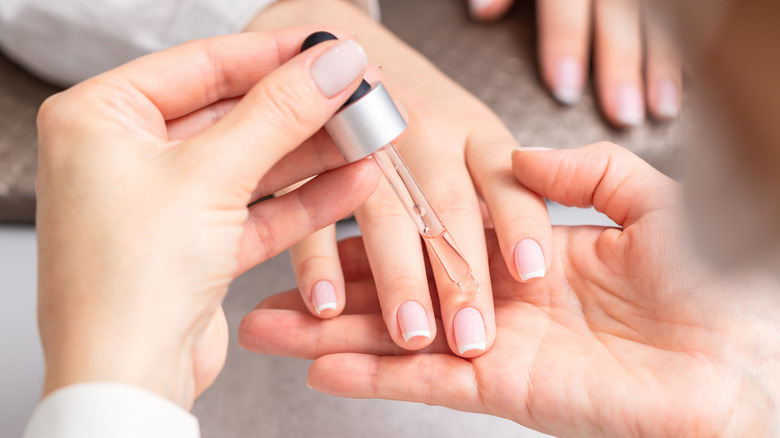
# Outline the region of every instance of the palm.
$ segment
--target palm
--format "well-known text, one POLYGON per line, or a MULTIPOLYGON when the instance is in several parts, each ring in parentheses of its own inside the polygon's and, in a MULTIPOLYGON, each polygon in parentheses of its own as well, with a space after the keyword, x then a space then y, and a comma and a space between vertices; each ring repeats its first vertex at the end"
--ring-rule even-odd
POLYGON ((716 334, 693 309, 695 303, 686 296, 692 287, 684 283, 697 274, 671 275, 669 270, 681 265, 681 260, 656 256, 666 245, 662 242, 640 238, 649 234, 644 228, 662 226, 650 220, 625 230, 584 227, 555 229, 556 245, 555 267, 543 281, 524 285, 511 278, 494 244, 491 264, 495 298, 498 336, 494 346, 488 353, 471 361, 486 410, 536 428, 559 434, 604 433, 600 429, 605 423, 620 436, 655 434, 714 433, 722 428, 728 405, 721 405, 722 411, 712 411, 709 406, 695 406, 703 392, 709 392, 707 400, 727 401, 737 383, 722 371, 721 360, 706 346, 714 346, 716 334), (682 409, 691 415, 660 423, 659 418, 674 418, 682 409), (501 395, 508 393, 521 396, 508 400, 501 395), (697 414, 696 408, 707 409, 708 415, 697 414), (669 279, 681 279, 678 284, 669 283, 669 279), (526 400, 520 406, 512 400, 526 400), (632 415, 615 415, 618 411, 632 415))
POLYGON ((550 434, 569 436, 673 436, 739 434, 746 426, 735 419, 768 407, 755 405, 741 411, 745 398, 770 398, 767 388, 774 377, 767 371, 776 360, 764 345, 774 342, 778 303, 772 294, 762 294, 758 282, 736 284, 706 271, 687 250, 676 216, 677 185, 615 145, 597 145, 579 150, 514 154, 515 176, 532 191, 568 205, 593 205, 625 228, 579 227, 554 227, 554 250, 545 279, 523 285, 511 277, 492 230, 487 236, 498 335, 493 346, 483 355, 469 360, 452 355, 442 335, 423 351, 413 354, 394 345, 382 319, 365 253, 358 240, 341 242, 341 257, 349 287, 344 316, 323 322, 308 315, 296 291, 273 296, 246 317, 240 330, 241 345, 254 351, 316 359, 309 372, 309 385, 322 391, 346 397, 409 400, 498 415, 550 434))

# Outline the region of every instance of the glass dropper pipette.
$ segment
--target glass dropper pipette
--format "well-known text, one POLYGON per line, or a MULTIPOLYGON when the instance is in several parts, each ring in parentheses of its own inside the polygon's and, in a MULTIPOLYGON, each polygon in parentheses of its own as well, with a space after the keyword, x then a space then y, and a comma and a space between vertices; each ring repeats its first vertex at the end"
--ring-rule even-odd
MULTIPOLYGON (((473 276, 472 269, 450 234, 444 226, 412 174, 391 142, 403 132, 407 125, 381 82, 370 84, 363 80, 360 86, 325 126, 334 142, 349 163, 372 156, 428 246, 429 250, 441 264, 451 281, 458 286, 462 296, 471 300, 479 292, 479 286, 473 276)), ((323 41, 338 39, 328 32, 315 32, 304 41, 301 52, 323 41)))

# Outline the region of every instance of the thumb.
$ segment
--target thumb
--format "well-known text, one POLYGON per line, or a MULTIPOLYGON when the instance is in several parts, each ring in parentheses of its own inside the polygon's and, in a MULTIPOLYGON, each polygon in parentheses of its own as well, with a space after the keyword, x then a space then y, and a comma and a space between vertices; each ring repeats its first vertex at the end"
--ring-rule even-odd
POLYGON ((207 168, 209 174, 232 185, 246 183, 249 194, 256 184, 278 160, 300 145, 320 129, 356 89, 363 76, 367 61, 365 52, 354 40, 323 42, 298 55, 269 74, 253 87, 227 116, 212 127, 190 140, 183 149, 188 156, 193 157, 199 165, 207 168))
POLYGON ((672 180, 629 151, 615 144, 603 142, 576 149, 562 150, 546 150, 542 148, 519 148, 514 150, 512 158, 514 175, 522 185, 542 196, 564 205, 580 207, 594 207, 624 228, 653 210, 675 206, 677 201, 677 184, 672 180))

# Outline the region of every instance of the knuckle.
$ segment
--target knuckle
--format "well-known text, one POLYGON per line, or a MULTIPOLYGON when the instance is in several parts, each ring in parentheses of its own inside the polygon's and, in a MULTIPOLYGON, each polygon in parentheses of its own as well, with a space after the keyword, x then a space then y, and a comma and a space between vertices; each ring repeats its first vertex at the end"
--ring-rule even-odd
POLYGON ((265 219, 259 214, 250 214, 251 225, 258 242, 262 256, 262 260, 266 260, 272 257, 274 252, 273 249, 275 245, 273 233, 271 233, 269 225, 265 219))
POLYGON ((262 110, 269 126, 277 126, 282 133, 291 138, 296 138, 295 133, 313 124, 313 117, 305 110, 306 105, 301 104, 307 101, 301 94, 300 88, 276 81, 269 81, 260 88, 257 94, 252 95, 252 106, 262 110))
POLYGON ((338 262, 334 258, 320 254, 311 254, 302 258, 297 264, 297 271, 304 275, 310 275, 313 277, 320 278, 319 273, 333 267, 337 266, 338 262))
POLYGON ((359 208, 360 218, 362 222, 369 226, 384 224, 391 224, 406 220, 407 215, 400 203, 391 193, 383 191, 376 191, 363 206, 359 208))
POLYGON ((415 292, 427 290, 427 279, 423 278, 418 278, 411 275, 398 273, 384 283, 388 291, 396 292, 401 291, 406 291, 415 292))
POLYGON ((430 191, 431 199, 435 206, 437 213, 446 218, 452 218, 458 220, 470 219, 474 217, 481 217, 479 202, 475 195, 471 191, 448 184, 444 184, 430 191))

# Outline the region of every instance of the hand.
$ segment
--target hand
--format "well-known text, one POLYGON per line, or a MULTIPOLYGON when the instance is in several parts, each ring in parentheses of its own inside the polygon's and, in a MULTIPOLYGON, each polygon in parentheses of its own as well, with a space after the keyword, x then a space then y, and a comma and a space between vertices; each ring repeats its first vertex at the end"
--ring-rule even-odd
MULTIPOLYGON (((450 350, 466 358, 480 355, 494 343, 495 329, 491 284, 483 228, 482 209, 488 210, 498 235, 505 262, 517 282, 533 281, 543 276, 546 270, 552 234, 543 200, 531 192, 520 193, 512 178, 510 164, 505 158, 517 145, 513 137, 494 114, 475 98, 445 76, 420 55, 348 3, 329 0, 289 0, 275 4, 257 16, 248 29, 255 30, 295 24, 328 24, 355 30, 372 63, 382 64, 388 90, 407 109, 409 126, 397 144, 398 149, 470 264, 481 289, 475 299, 464 299, 434 259, 432 265, 437 287, 430 294, 426 275, 425 252, 416 228, 387 184, 382 181, 373 196, 355 212, 364 240, 376 283, 383 319, 393 341, 404 349, 417 350, 428 346, 443 328, 450 350), (443 325, 436 327, 435 312, 441 312, 443 325), (503 202, 509 194, 513 195, 511 203, 503 202)), ((291 250, 300 292, 310 312, 322 318, 331 318, 341 313, 346 305, 343 273, 338 257, 334 230, 328 229, 308 238, 291 250)))
MULTIPOLYGON (((188 408, 196 396, 212 383, 224 364, 227 346, 227 326, 220 304, 233 277, 288 247, 302 237, 341 218, 371 194, 378 179, 378 168, 366 160, 333 170, 345 162, 320 128, 357 87, 366 65, 365 53, 355 42, 325 43, 298 56, 299 47, 312 28, 297 29, 221 37, 190 43, 140 59, 89 80, 47 100, 39 111, 40 167, 38 182, 39 322, 47 368, 44 395, 66 385, 87 381, 110 381, 142 386, 188 408), (247 208, 247 203, 315 173, 320 175, 289 195, 247 208)), ((333 30, 347 40, 348 33, 333 30)))
POLYGON ((593 205, 623 227, 554 227, 555 239, 551 270, 542 281, 520 285, 507 271, 492 231, 488 233, 497 327, 496 342, 490 351, 469 361, 449 354, 441 338, 420 354, 408 354, 393 345, 383 332, 363 248, 357 240, 341 242, 341 255, 348 282, 346 314, 335 320, 320 321, 308 316, 294 291, 269 298, 243 320, 238 337, 244 347, 266 353, 317 359, 309 370, 308 384, 315 389, 339 396, 406 400, 501 416, 554 436, 772 436, 778 432, 777 390, 779 386, 780 295, 759 277, 727 279, 706 270, 685 247, 685 236, 678 223, 678 185, 631 154, 615 145, 599 144, 581 149, 554 151, 517 151, 513 156, 514 172, 519 182, 539 194, 567 205, 584 207, 593 205))
MULTIPOLYGON (((608 121, 618 127, 633 127, 641 125, 645 117, 645 100, 653 117, 662 120, 676 118, 681 107, 682 79, 681 62, 673 43, 652 15, 643 10, 639 0, 590 0, 572 2, 567 0, 538 0, 536 5, 539 46, 539 61, 543 79, 555 99, 565 105, 575 104, 580 98, 585 83, 590 55, 591 30, 593 34, 594 69, 596 78, 596 88, 603 112, 608 121)), ((510 8, 515 0, 469 0, 472 16, 482 20, 498 19, 510 8)))

